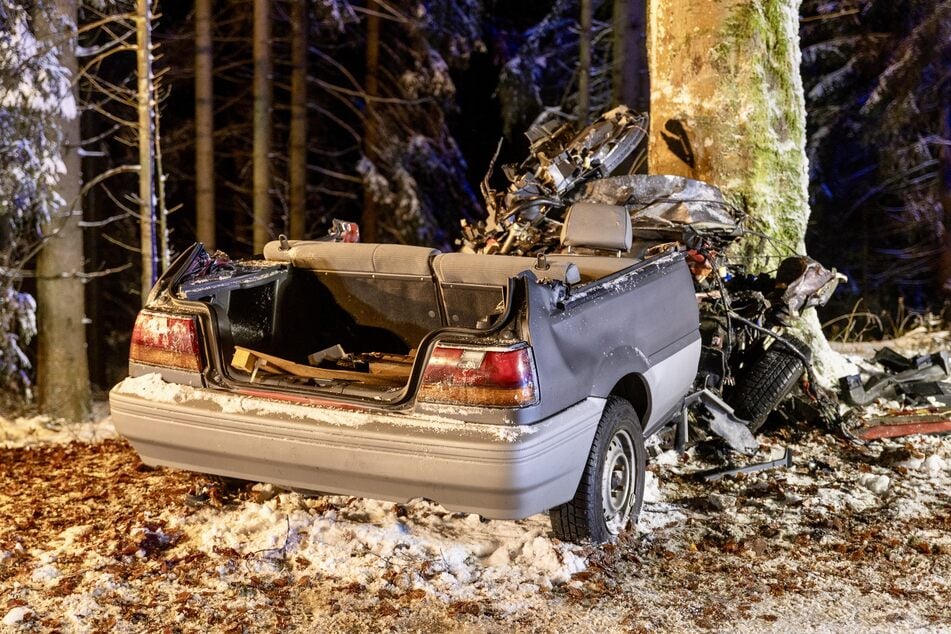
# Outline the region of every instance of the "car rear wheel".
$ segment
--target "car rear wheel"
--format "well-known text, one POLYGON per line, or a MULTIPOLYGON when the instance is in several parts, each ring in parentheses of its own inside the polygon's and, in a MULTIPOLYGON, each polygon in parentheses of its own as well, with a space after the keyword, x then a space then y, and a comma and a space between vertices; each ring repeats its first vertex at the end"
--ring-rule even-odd
POLYGON ((580 483, 573 499, 549 511, 554 535, 562 540, 577 542, 588 540, 598 543, 612 541, 631 522, 635 522, 642 506, 646 460, 642 430, 636 412, 627 400, 617 397, 610 397, 605 406, 580 483))

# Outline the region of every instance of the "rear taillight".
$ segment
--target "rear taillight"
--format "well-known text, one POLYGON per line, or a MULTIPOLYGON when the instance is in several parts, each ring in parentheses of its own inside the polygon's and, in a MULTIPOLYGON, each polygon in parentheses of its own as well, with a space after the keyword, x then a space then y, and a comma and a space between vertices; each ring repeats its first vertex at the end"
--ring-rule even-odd
POLYGON ((525 344, 504 348, 454 346, 447 344, 437 344, 430 356, 418 395, 418 399, 429 402, 498 407, 520 407, 535 404, 538 399, 534 365, 530 348, 525 344))
POLYGON ((138 314, 132 335, 129 357, 131 361, 176 368, 198 371, 203 370, 203 363, 197 331, 197 325, 194 317, 163 314, 143 310, 138 314))

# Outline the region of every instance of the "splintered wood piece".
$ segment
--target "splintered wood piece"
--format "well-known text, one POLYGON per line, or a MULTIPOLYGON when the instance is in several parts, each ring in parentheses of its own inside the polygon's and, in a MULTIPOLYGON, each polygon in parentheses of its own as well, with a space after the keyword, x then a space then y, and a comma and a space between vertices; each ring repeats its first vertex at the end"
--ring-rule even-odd
POLYGON ((382 384, 391 384, 399 382, 396 377, 343 370, 334 370, 314 367, 297 363, 271 355, 236 346, 235 354, 232 360, 232 366, 250 373, 255 367, 260 371, 265 371, 278 374, 284 373, 307 378, 330 380, 343 380, 382 384))
POLYGON ((232 367, 248 372, 254 371, 255 358, 253 354, 250 350, 240 347, 236 347, 231 363, 232 367))
POLYGON ((411 372, 412 366, 410 363, 383 361, 372 361, 368 364, 370 374, 375 375, 407 378, 411 372))

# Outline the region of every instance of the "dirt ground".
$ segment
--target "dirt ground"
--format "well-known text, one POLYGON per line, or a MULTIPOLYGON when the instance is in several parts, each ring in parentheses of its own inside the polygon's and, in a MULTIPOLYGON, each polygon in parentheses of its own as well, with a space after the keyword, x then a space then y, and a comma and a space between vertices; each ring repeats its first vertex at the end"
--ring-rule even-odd
POLYGON ((544 516, 518 522, 486 522, 421 501, 404 505, 337 497, 307 497, 262 486, 216 484, 206 477, 175 470, 146 468, 124 440, 16 443, 0 450, 0 631, 237 632, 264 631, 537 631, 541 632, 702 631, 951 631, 951 437, 920 437, 859 447, 822 430, 802 428, 766 436, 774 455, 787 445, 795 449, 795 467, 710 483, 698 482, 695 472, 709 465, 697 449, 682 457, 668 451, 654 458, 646 505, 638 528, 614 545, 597 548, 561 544, 547 533, 544 516))

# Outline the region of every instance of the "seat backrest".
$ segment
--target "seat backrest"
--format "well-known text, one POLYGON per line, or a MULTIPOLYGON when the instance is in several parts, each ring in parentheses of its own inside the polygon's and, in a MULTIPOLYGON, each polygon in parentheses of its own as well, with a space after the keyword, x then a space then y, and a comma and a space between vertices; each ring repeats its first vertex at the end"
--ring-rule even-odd
POLYGON ((265 245, 264 254, 267 260, 288 262, 296 269, 312 271, 332 295, 337 304, 352 317, 359 326, 389 331, 402 339, 408 348, 415 347, 425 334, 442 325, 439 298, 429 262, 439 252, 434 249, 405 245, 366 243, 343 243, 304 241, 288 241, 289 248, 282 251, 280 242, 274 241, 265 245))
POLYGON ((568 210, 561 233, 561 245, 566 248, 585 248, 599 250, 609 250, 617 252, 627 252, 632 246, 632 227, 630 217, 626 209, 622 206, 593 203, 575 203, 568 210))
POLYGON ((444 253, 433 258, 433 271, 439 284, 448 325, 472 328, 481 318, 495 313, 504 300, 509 279, 534 266, 536 259, 529 257, 459 253, 444 253))
POLYGON ((501 255, 491 255, 468 253, 444 253, 436 256, 433 260, 433 267, 437 280, 441 284, 461 284, 506 287, 509 280, 523 271, 532 269, 536 261, 535 258, 501 255))

